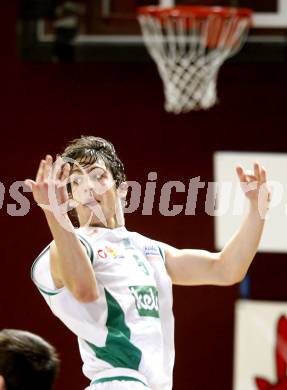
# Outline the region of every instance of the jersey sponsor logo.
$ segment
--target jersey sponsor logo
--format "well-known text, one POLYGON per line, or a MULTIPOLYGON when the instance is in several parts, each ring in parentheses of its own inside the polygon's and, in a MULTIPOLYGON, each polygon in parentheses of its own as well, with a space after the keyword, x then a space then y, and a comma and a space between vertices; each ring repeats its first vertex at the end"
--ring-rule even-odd
POLYGON ((137 309, 140 316, 149 317, 154 317, 159 318, 159 314, 158 293, 156 287, 152 286, 130 286, 129 288, 131 292, 135 299, 137 309))
POLYGON ((160 255, 160 253, 158 247, 154 245, 146 245, 144 248, 144 252, 146 256, 156 256, 160 255))
POLYGON ((117 257, 117 253, 113 248, 106 246, 105 245, 105 249, 110 255, 110 256, 114 258, 117 257))
POLYGON ((97 252, 98 258, 104 259, 111 258, 115 259, 118 258, 124 258, 124 256, 119 254, 118 253, 115 249, 107 246, 106 245, 104 249, 99 249, 97 252))
POLYGON ((104 250, 100 249, 97 251, 97 253, 98 257, 102 259, 106 259, 107 258, 107 254, 104 250))

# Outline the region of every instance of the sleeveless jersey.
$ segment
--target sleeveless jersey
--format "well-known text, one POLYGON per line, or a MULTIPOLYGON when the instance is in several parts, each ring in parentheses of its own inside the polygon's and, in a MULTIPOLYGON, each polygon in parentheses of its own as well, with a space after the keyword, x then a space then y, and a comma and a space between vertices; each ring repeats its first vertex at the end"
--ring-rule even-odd
POLYGON ((145 378, 148 386, 155 390, 172 390, 172 374, 174 362, 174 319, 172 311, 172 284, 165 267, 164 244, 146 237, 138 233, 128 231, 124 226, 112 229, 87 227, 75 229, 80 240, 85 246, 92 263, 96 276, 99 292, 99 297, 95 302, 85 303, 77 301, 67 288, 56 289, 50 271, 49 244, 42 252, 35 261, 32 267, 32 278, 54 314, 78 337, 80 352, 83 362, 83 372, 91 380, 101 372, 106 373, 111 369, 125 369, 129 372, 138 373, 138 378, 145 378))

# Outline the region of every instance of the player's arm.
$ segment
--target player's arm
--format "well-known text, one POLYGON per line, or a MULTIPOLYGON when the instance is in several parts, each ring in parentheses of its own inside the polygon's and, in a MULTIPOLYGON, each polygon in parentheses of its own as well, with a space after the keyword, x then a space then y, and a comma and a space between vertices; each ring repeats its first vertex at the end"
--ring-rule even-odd
POLYGON ((48 185, 53 184, 54 190, 57 200, 61 204, 65 204, 68 200, 68 196, 65 182, 69 175, 70 168, 69 164, 62 165, 63 161, 59 158, 53 167, 53 161, 51 156, 47 155, 45 160, 41 161, 35 181, 29 179, 25 181, 32 189, 34 198, 38 205, 42 207, 48 224, 54 240, 51 245, 50 254, 50 262, 52 278, 57 288, 67 287, 78 300, 84 302, 90 302, 98 299, 98 291, 96 279, 91 262, 85 248, 81 243, 75 232, 72 224, 66 212, 63 212, 60 219, 57 219, 49 206, 48 185), (55 171, 55 175, 48 176, 53 168, 55 171))
POLYGON ((204 284, 219 285, 231 285, 240 282, 245 276, 258 248, 264 225, 265 217, 270 199, 270 193, 266 184, 266 171, 258 165, 260 164, 254 164, 254 173, 250 174, 246 173, 241 166, 237 166, 237 173, 240 179, 244 191, 250 203, 249 211, 243 223, 237 232, 225 246, 221 252, 213 253, 207 251, 188 249, 179 249, 169 246, 165 247, 166 266, 169 274, 174 284, 185 285, 200 285, 204 284))

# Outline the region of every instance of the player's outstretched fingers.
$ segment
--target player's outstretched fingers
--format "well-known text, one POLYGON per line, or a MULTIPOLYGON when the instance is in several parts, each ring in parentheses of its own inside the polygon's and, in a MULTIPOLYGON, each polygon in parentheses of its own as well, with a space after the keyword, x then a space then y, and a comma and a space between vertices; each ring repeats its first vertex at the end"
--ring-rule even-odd
POLYGON ((61 175, 59 179, 61 183, 60 186, 62 191, 62 195, 66 198, 64 199, 68 199, 67 182, 68 176, 69 178, 70 170, 70 164, 65 162, 61 170, 61 175))
POLYGON ((266 170, 262 165, 261 170, 261 181, 262 183, 266 183, 267 181, 267 175, 266 170))
POLYGON ((244 168, 240 165, 239 164, 236 168, 237 174, 239 178, 241 183, 245 184, 249 184, 250 182, 257 181, 257 177, 255 175, 253 171, 248 171, 244 170, 244 168))
POLYGON ((57 174, 57 180, 59 180, 61 182, 63 179, 63 174, 65 167, 66 164, 62 157, 59 157, 59 166, 57 174))
POLYGON ((33 191, 34 186, 38 185, 37 184, 34 180, 30 179, 25 179, 24 184, 28 187, 33 191))
POLYGON ((50 178, 52 181, 57 182, 59 181, 59 177, 61 176, 61 171, 62 163, 63 163, 61 158, 59 154, 58 156, 57 154, 56 159, 52 165, 52 168, 50 178))
POLYGON ((67 182, 70 172, 70 164, 66 163, 65 162, 61 170, 61 176, 59 180, 59 185, 58 189, 59 193, 59 197, 61 201, 61 205, 62 213, 66 213, 71 209, 74 207, 70 207, 70 201, 68 192, 67 187, 67 182))
POLYGON ((254 165, 254 175, 257 181, 260 182, 261 170, 261 168, 258 162, 255 162, 254 165))
POLYGON ((69 177, 70 171, 70 164, 68 163, 64 163, 61 170, 61 174, 59 178, 61 180, 65 180, 69 177))
POLYGON ((53 163, 53 159, 51 155, 47 154, 45 160, 45 164, 43 176, 44 176, 44 180, 48 180, 51 170, 52 165, 53 163))
POLYGON ((45 170, 46 161, 42 159, 40 162, 38 170, 36 176, 36 182, 39 183, 43 181, 44 179, 44 168, 45 170))
POLYGON ((240 182, 245 182, 246 180, 243 167, 241 166, 243 165, 237 165, 236 167, 236 171, 238 176, 240 180, 240 182))

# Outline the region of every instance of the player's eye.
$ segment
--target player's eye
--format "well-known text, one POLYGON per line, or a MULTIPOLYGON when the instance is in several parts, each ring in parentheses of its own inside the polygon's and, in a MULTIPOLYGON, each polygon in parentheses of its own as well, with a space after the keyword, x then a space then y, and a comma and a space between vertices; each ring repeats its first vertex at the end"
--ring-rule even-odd
POLYGON ((95 181, 99 181, 104 177, 104 173, 103 170, 96 169, 89 173, 89 176, 91 180, 95 181))
POLYGON ((71 178, 71 182, 75 185, 79 185, 82 181, 82 177, 80 176, 74 176, 71 178))
POLYGON ((94 174, 92 177, 92 179, 96 180, 100 180, 104 177, 103 176, 102 174, 94 174))

